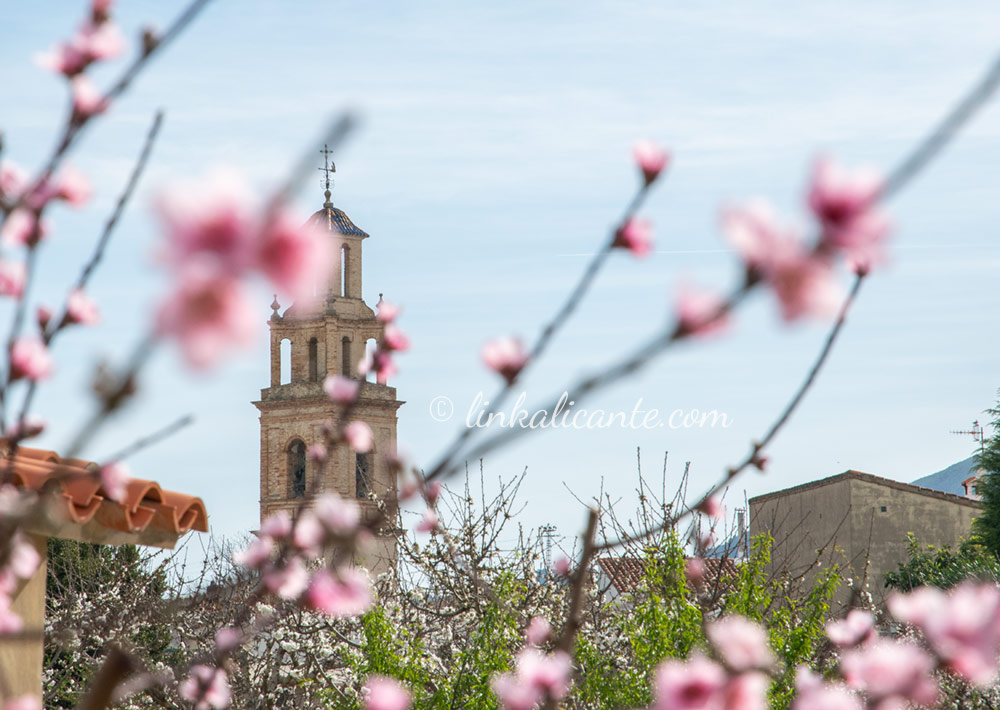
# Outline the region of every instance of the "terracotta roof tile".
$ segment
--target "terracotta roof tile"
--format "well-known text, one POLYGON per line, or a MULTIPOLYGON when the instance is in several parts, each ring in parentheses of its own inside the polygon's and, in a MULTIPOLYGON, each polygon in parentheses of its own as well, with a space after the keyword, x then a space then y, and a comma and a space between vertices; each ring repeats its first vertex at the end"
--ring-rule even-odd
POLYGON ((127 481, 125 498, 118 503, 110 499, 98 478, 93 475, 99 468, 97 463, 78 459, 62 459, 53 451, 29 448, 21 446, 13 460, 6 458, 0 459, 0 473, 6 474, 15 486, 40 493, 51 493, 56 503, 55 515, 41 516, 27 524, 29 531, 46 535, 109 544, 131 543, 172 548, 178 538, 192 530, 208 532, 207 512, 200 498, 162 489, 156 482, 134 478, 127 481))
MULTIPOLYGON (((636 591, 643 579, 645 560, 635 557, 603 557, 596 560, 599 566, 619 593, 627 593, 636 591)), ((707 579, 713 580, 719 577, 730 577, 736 574, 737 568, 735 560, 728 558, 701 558, 705 565, 705 575, 707 579)))

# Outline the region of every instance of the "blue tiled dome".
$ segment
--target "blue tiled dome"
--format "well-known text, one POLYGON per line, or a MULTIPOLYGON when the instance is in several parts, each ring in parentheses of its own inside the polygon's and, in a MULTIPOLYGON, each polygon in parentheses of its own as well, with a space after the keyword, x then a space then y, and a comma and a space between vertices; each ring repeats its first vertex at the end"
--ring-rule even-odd
POLYGON ((310 218, 310 222, 321 226, 325 226, 328 231, 335 232, 346 235, 358 236, 364 238, 370 235, 361 229, 347 216, 345 212, 332 206, 328 206, 318 211, 310 218))

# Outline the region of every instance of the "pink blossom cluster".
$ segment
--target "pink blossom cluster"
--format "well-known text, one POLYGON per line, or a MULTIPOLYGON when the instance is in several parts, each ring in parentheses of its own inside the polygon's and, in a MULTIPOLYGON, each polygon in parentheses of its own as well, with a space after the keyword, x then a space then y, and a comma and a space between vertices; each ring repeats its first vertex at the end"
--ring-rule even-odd
POLYGON ((366 573, 353 567, 323 568, 310 572, 308 563, 321 556, 325 548, 332 545, 348 548, 366 543, 366 532, 361 526, 361 514, 356 502, 344 499, 334 493, 326 493, 316 498, 312 507, 302 512, 294 522, 288 512, 280 511, 263 522, 257 538, 249 547, 234 554, 236 563, 258 570, 267 589, 283 599, 296 600, 306 607, 336 617, 353 616, 364 612, 372 602, 370 582, 366 573))
MULTIPOLYGON (((628 250, 638 257, 648 256, 652 251, 653 242, 652 225, 648 220, 629 215, 615 231, 612 247, 628 250)), ((670 163, 670 153, 653 141, 645 140, 636 143, 633 149, 633 156, 643 180, 642 190, 648 189, 656 180, 670 163)))
POLYGON ((216 170, 201 180, 177 186, 162 193, 155 204, 166 236, 162 257, 174 275, 173 289, 159 308, 156 321, 157 334, 176 339, 188 363, 197 369, 212 366, 233 346, 246 343, 254 333, 256 315, 244 292, 244 279, 254 272, 265 276, 276 289, 291 296, 299 306, 306 307, 325 289, 333 256, 332 238, 310 223, 302 224, 282 205, 272 205, 262 211, 254 208, 250 191, 240 176, 228 170, 216 170))
MULTIPOLYGON (((12 609, 13 597, 20 583, 31 578, 42 560, 38 552, 21 531, 17 530, 10 536, 0 554, 0 635, 16 633, 23 629, 23 621, 12 609)), ((14 502, 17 494, 10 487, 5 485, 3 498, 5 506, 14 502)))
POLYGON ((231 693, 226 672, 220 668, 202 664, 193 666, 190 670, 189 676, 179 685, 178 692, 182 698, 193 703, 195 710, 220 710, 229 706, 231 698, 231 693))
POLYGON ((498 698, 503 710, 531 710, 547 699, 560 700, 569 692, 572 663, 570 656, 563 651, 556 651, 551 654, 545 654, 536 648, 527 646, 518 653, 515 671, 496 675, 492 680, 492 687, 498 698))
POLYGON ((70 83, 73 100, 74 120, 80 122, 107 109, 109 101, 98 92, 85 72, 92 64, 117 57, 124 51, 125 43, 120 31, 110 18, 111 0, 93 0, 90 14, 72 36, 46 53, 37 55, 36 61, 42 66, 66 77, 70 83))
POLYGON ((890 232, 890 223, 877 204, 883 185, 882 179, 871 169, 847 170, 829 158, 823 156, 815 164, 807 196, 807 203, 817 226, 820 239, 813 245, 807 244, 796 229, 782 222, 770 205, 760 200, 726 208, 722 215, 723 230, 729 243, 741 256, 751 283, 762 281, 772 289, 779 302, 783 318, 789 322, 807 316, 827 317, 836 311, 841 298, 841 291, 835 272, 836 257, 841 256, 855 273, 864 274, 885 260, 885 242, 890 232))
POLYGON ((374 675, 369 677, 362 691, 364 710, 409 710, 411 703, 411 698, 409 692, 395 680, 382 676, 374 675))
POLYGON ((996 585, 965 582, 948 592, 932 587, 921 587, 907 594, 895 594, 888 601, 888 608, 895 618, 920 629, 931 649, 944 666, 975 685, 983 686, 996 682, 1000 649, 1000 589, 996 585))
POLYGON ((401 307, 386 301, 379 301, 376 320, 383 325, 383 334, 375 351, 367 353, 359 365, 359 372, 363 375, 374 371, 377 383, 386 384, 389 379, 398 373, 398 369, 393 358, 393 353, 407 351, 410 346, 410 340, 395 322, 401 311, 401 307))

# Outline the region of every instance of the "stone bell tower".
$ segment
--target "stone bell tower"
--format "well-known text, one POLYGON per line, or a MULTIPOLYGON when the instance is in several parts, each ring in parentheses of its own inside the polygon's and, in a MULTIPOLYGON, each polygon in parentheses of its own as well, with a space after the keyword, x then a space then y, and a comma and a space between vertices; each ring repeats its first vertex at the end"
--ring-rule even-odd
MULTIPOLYGON (((306 451, 311 444, 323 442, 323 424, 335 419, 342 406, 332 403, 321 387, 328 374, 359 378, 359 364, 381 335, 382 326, 362 297, 362 244, 370 236, 351 221, 344 211, 332 205, 329 176, 336 169, 328 163, 324 206, 309 219, 333 240, 337 255, 325 298, 307 307, 293 304, 282 313, 275 298, 270 319, 270 386, 261 390, 260 400, 253 403, 260 411, 260 520, 282 509, 293 512, 315 492, 334 491, 343 497, 357 499, 366 520, 377 514, 370 493, 384 499, 395 494, 396 482, 387 458, 395 454, 399 401, 394 387, 365 380, 350 418, 367 422, 375 436, 373 451, 360 455, 345 446, 336 447, 320 481, 318 466, 310 461, 306 451)), ((396 562, 396 544, 393 535, 380 536, 375 552, 365 562, 373 572, 383 572, 396 562)))

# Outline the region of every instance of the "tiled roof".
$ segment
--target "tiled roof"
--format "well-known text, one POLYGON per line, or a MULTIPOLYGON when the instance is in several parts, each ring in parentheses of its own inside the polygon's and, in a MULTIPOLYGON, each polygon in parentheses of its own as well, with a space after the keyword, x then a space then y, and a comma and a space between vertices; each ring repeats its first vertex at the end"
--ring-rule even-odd
POLYGON ((358 236, 363 238, 369 236, 367 233, 355 225, 351 219, 340 209, 330 206, 322 209, 313 214, 309 222, 324 227, 329 231, 349 235, 358 236))
MULTIPOLYGON (((619 593, 625 593, 634 592, 639 586, 643 578, 645 566, 645 560, 635 557, 603 557, 596 560, 599 566, 619 593)), ((715 579, 721 576, 728 577, 736 574, 737 570, 735 561, 730 558, 710 558, 701 558, 705 566, 705 576, 709 579, 715 579)))
POLYGON ((13 461, 8 457, 0 459, 0 471, 17 487, 40 493, 51 493, 56 502, 55 511, 26 522, 26 529, 30 532, 44 535, 105 544, 120 544, 129 543, 168 548, 172 548, 178 539, 191 530, 208 532, 207 512, 200 498, 162 489, 156 482, 132 478, 127 482, 125 498, 119 503, 108 497, 100 481, 94 474, 98 469, 97 463, 76 459, 61 459, 55 452, 20 446, 13 461))
POLYGON ((777 498, 798 493, 816 488, 848 481, 861 481, 906 492, 953 502, 960 505, 977 508, 981 508, 981 503, 975 500, 958 495, 928 488, 908 483, 904 483, 862 472, 852 469, 836 475, 751 498, 749 502, 753 505, 777 498))

